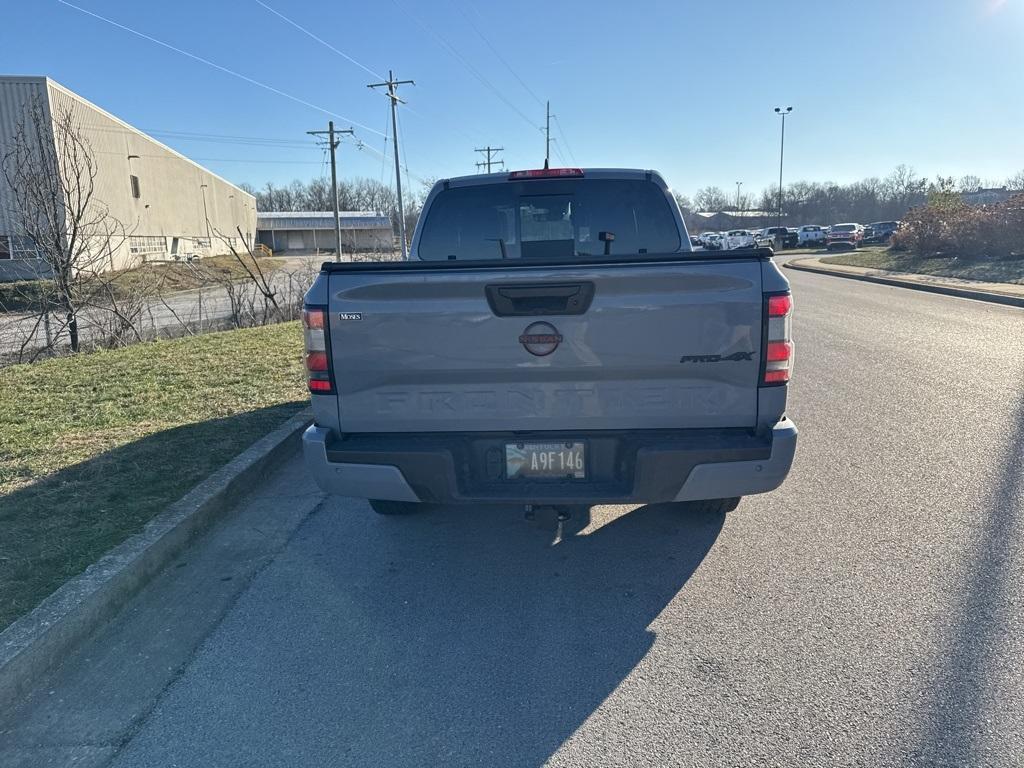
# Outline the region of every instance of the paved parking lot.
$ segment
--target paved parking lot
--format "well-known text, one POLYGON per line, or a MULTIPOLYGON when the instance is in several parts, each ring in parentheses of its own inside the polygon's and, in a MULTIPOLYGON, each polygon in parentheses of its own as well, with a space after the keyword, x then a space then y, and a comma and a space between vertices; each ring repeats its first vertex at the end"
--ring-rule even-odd
POLYGON ((525 521, 517 511, 440 508, 405 519, 375 517, 363 501, 320 497, 295 458, 239 512, 154 583, 105 633, 72 659, 17 712, 0 719, 0 764, 154 766, 584 766, 889 765, 1012 766, 1024 760, 1024 310, 790 271, 796 303, 797 364, 790 411, 801 432, 796 464, 788 482, 776 493, 747 499, 729 516, 684 516, 666 507, 601 507, 558 528, 554 520, 525 521))

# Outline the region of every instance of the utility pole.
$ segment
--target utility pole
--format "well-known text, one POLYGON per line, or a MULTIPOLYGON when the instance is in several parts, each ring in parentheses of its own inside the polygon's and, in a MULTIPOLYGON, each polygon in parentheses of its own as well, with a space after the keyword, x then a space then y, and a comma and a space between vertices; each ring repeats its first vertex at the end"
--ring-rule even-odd
POLYGON ((333 209, 335 224, 335 237, 336 245, 335 262, 341 261, 341 236, 339 202, 337 184, 336 157, 336 150, 340 143, 340 139, 336 139, 336 134, 343 134, 354 135, 353 128, 335 131, 333 121, 329 121, 328 131, 308 131, 307 134, 315 136, 327 135, 331 159, 332 197, 333 209))
MULTIPOLYGON (((785 127, 785 119, 788 114, 792 112, 792 107, 788 106, 784 108, 778 107, 774 109, 775 113, 782 117, 780 149, 779 193, 778 204, 778 208, 777 227, 781 227, 783 210, 783 167, 784 149, 785 127)), ((781 249, 781 235, 777 235, 780 240, 780 251, 781 249)))
POLYGON ((366 87, 373 89, 381 87, 387 87, 387 95, 390 101, 392 122, 392 131, 394 142, 396 185, 399 219, 399 227, 403 260, 408 259, 405 227, 404 208, 401 183, 399 144, 396 111, 398 103, 404 103, 396 94, 397 86, 404 84, 415 84, 413 80, 394 80, 393 71, 389 70, 388 80, 381 83, 370 84, 366 87))
POLYGON ((475 152, 484 154, 486 160, 476 163, 477 168, 486 167, 486 173, 491 173, 491 166, 499 164, 504 168, 504 161, 495 158, 496 153, 503 151, 503 147, 494 148, 487 146, 488 147, 474 149, 475 152))
POLYGON ((546 146, 545 153, 545 161, 544 168, 549 169, 550 153, 550 101, 546 101, 546 106, 545 142, 546 146))
POLYGON ((737 210, 740 210, 740 190, 743 183, 742 181, 736 181, 735 183, 737 188, 736 199, 736 206, 737 210))

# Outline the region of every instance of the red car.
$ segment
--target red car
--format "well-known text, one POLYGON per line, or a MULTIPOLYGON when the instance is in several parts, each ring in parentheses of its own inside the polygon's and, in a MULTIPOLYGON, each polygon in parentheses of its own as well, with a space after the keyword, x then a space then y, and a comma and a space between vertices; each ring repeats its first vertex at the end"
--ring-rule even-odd
POLYGON ((826 245, 828 250, 833 250, 840 247, 851 248, 849 249, 857 248, 863 238, 863 226, 856 223, 845 223, 834 225, 830 228, 826 238, 826 245))

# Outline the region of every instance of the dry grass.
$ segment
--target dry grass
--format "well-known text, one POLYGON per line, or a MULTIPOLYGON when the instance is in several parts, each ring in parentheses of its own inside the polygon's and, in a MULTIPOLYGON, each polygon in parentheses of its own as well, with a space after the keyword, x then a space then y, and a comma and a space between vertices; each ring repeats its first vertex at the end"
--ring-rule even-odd
POLYGON ((992 259, 971 259, 953 256, 919 257, 908 253, 881 249, 851 251, 821 259, 822 263, 829 263, 909 273, 993 282, 1024 284, 1024 257, 992 259))

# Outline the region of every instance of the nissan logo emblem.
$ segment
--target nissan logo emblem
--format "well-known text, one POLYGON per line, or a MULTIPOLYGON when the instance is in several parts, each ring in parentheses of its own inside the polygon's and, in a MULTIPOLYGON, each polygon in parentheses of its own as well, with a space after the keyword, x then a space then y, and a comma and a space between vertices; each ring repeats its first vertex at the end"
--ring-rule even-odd
POLYGON ((536 322, 529 325, 519 337, 519 341, 527 351, 536 356, 546 356, 554 352, 562 340, 562 336, 554 326, 546 322, 536 322))

